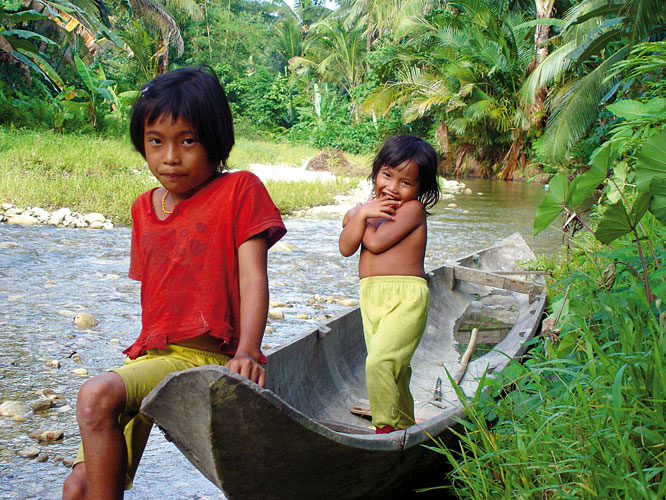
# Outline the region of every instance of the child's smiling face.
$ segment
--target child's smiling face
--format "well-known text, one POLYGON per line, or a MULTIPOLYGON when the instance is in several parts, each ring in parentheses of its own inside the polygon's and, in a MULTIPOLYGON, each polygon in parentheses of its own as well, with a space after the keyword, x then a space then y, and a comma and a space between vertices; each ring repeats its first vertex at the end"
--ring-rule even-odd
POLYGON ((146 123, 144 129, 144 139, 145 157, 150 169, 162 186, 170 192, 175 203, 188 198, 207 182, 216 172, 217 166, 211 163, 203 146, 198 140, 196 132, 191 125, 180 117, 175 121, 171 115, 161 115, 151 124, 146 123))
POLYGON ((418 198, 419 190, 419 168, 414 162, 409 160, 395 167, 383 165, 378 172, 374 186, 375 195, 377 199, 393 199, 402 202, 413 200, 418 198))

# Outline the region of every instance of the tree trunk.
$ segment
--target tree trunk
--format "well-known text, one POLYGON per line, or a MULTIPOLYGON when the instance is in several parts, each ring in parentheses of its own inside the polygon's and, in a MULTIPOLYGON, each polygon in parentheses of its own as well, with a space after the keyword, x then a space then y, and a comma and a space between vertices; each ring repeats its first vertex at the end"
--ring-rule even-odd
MULTIPOLYGON (((546 25, 537 25, 534 36, 535 44, 535 57, 528 66, 527 71, 527 75, 531 74, 534 69, 548 56, 548 41, 550 33, 550 26, 546 25)), ((536 90, 533 108, 529 112, 531 126, 539 129, 543 128, 544 120, 544 112, 546 96, 546 89, 542 87, 536 90)), ((535 0, 537 19, 545 19, 551 16, 553 8, 554 0, 535 0)))

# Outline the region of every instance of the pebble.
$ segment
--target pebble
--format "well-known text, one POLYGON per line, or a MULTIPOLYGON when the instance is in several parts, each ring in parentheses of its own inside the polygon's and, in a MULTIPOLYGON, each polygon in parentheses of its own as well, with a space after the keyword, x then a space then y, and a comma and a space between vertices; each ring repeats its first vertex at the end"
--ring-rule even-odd
POLYGON ((74 320, 74 324, 79 328, 90 328, 98 325, 99 321, 91 314, 87 313, 80 313, 75 316, 74 320))
POLYGON ((43 441, 55 441, 63 439, 64 435, 64 430, 49 430, 45 431, 43 430, 33 431, 33 432, 29 433, 29 438, 37 439, 43 441))
POLYGON ((284 315, 281 309, 275 308, 270 308, 268 312, 268 317, 271 319, 284 319, 284 315))
POLYGON ((47 398, 42 398, 32 403, 32 407, 33 411, 37 412, 46 410, 51 408, 52 404, 52 400, 47 398))
POLYGON ((269 301, 269 306, 272 308, 282 307, 286 307, 288 305, 284 302, 276 301, 269 301))
POLYGON ((50 360, 45 363, 48 366, 55 367, 53 368, 59 369, 61 366, 59 360, 55 359, 54 360, 50 360))
POLYGON ((88 374, 88 370, 87 370, 83 368, 75 368, 77 369, 73 369, 72 372, 73 373, 80 376, 84 376, 88 374))
POLYGON ((31 225, 41 224, 68 227, 98 229, 110 229, 114 227, 113 223, 102 214, 96 213, 80 214, 76 212, 72 212, 70 208, 62 208, 53 212, 49 212, 41 207, 28 207, 24 209, 16 207, 10 203, 5 203, 0 206, 0 222, 4 222, 12 224, 31 225))
POLYGON ((46 462, 48 460, 48 456, 46 455, 39 455, 36 459, 37 462, 46 462))
POLYGON ((0 404, 0 416, 17 417, 24 417, 31 411, 27 404, 18 401, 8 400, 0 404))
POLYGON ((295 316, 298 319, 309 319, 309 316, 306 314, 300 314, 295 316))
POLYGON ((334 301, 339 305, 348 306, 354 306, 358 305, 358 301, 353 299, 338 299, 334 301))
POLYGON ((24 458, 33 458, 40 454, 40 449, 34 446, 30 446, 18 451, 18 455, 24 458))

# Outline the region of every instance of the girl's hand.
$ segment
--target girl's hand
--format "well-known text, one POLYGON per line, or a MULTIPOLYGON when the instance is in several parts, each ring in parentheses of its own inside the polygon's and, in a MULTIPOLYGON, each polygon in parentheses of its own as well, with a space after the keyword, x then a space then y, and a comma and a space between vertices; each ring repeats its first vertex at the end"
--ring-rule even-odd
POLYGON ((262 387, 265 387, 265 378, 266 380, 265 369, 257 363, 255 359, 248 355, 244 355, 237 353, 225 366, 230 370, 241 375, 262 387))

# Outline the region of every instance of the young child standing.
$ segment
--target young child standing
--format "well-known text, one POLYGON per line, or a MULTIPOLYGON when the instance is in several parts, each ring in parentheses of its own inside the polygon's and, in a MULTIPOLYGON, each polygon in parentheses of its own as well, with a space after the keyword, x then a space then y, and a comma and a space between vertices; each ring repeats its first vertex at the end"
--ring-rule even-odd
POLYGON ((145 84, 131 114, 130 135, 134 146, 142 155, 161 186, 140 195, 131 207, 133 221, 129 278, 141 281, 142 328, 138 339, 123 353, 128 354, 123 366, 85 381, 78 394, 77 415, 82 441, 73 470, 63 485, 63 499, 118 499, 130 487, 152 426, 138 411, 142 400, 168 373, 206 364, 220 364, 260 385, 265 385, 264 357, 260 349, 268 308, 267 249, 287 233, 279 213, 260 180, 250 172, 223 172, 234 141, 232 118, 226 96, 213 70, 206 66, 173 70, 145 84))
POLYGON ((343 219, 343 229, 339 239, 339 249, 343 256, 351 256, 361 247, 359 266, 360 287, 359 296, 367 354, 366 363, 366 380, 372 418, 377 433, 387 433, 414 425, 414 403, 409 387, 411 376, 410 361, 419 343, 425 328, 429 301, 429 291, 425 277, 424 262, 427 236, 426 211, 439 201, 439 186, 437 180, 437 156, 431 145, 415 136, 399 135, 388 138, 374 160, 370 177, 373 184, 373 194, 367 202, 356 206, 347 212, 343 219))

